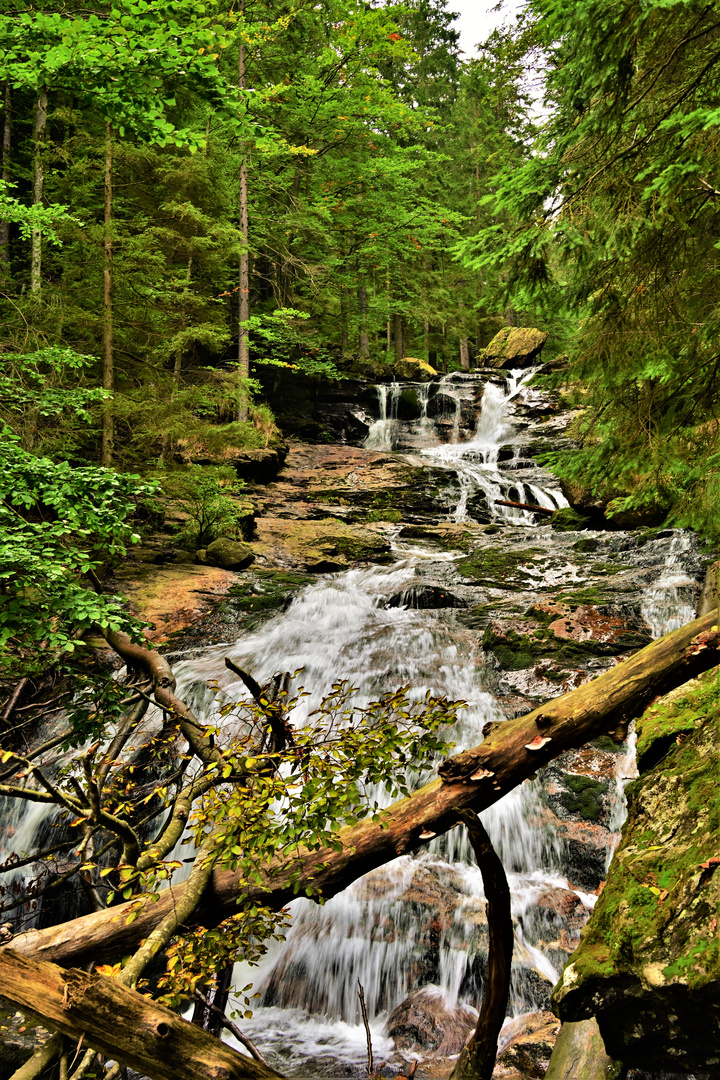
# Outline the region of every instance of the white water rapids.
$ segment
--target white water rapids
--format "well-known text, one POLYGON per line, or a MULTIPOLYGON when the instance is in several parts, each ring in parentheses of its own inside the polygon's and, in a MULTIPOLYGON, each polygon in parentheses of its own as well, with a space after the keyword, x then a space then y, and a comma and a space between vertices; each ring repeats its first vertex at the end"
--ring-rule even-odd
MULTIPOLYGON (((364 878, 323 906, 301 899, 292 904, 292 926, 284 944, 273 943, 258 969, 237 968, 234 985, 253 983, 261 1002, 243 1028, 286 1075, 361 1075, 365 1061, 365 1035, 358 1016, 357 981, 364 986, 376 1056, 390 1055, 393 1043, 381 1033, 387 1015, 413 991, 432 982, 449 1007, 473 993, 468 942, 477 942, 482 920, 482 880, 470 853, 464 829, 456 829, 416 857, 404 856, 376 873, 371 884, 364 878), (438 887, 455 893, 454 916, 437 930, 422 924, 422 906, 405 898, 419 870, 438 887)), ((296 726, 336 680, 346 679, 359 688, 360 704, 374 700, 384 691, 407 685, 418 700, 429 690, 469 703, 450 736, 459 750, 480 743, 484 723, 505 718, 491 691, 479 637, 444 612, 385 605, 388 600, 416 586, 419 577, 457 558, 458 552, 445 553, 394 540, 397 561, 391 567, 370 567, 322 577, 296 597, 286 612, 233 643, 209 648, 202 657, 177 663, 178 692, 202 718, 218 716, 215 683, 231 698, 242 699, 247 692, 223 664, 226 655, 263 684, 276 672, 303 669, 299 682, 312 691, 292 716, 296 726)), ((428 384, 414 386, 420 413, 409 426, 416 459, 448 472, 459 493, 447 516, 459 522, 472 520, 475 506, 495 521, 531 530, 537 519, 530 511, 495 504, 498 498, 554 508, 568 504, 546 473, 548 484, 521 482, 499 459, 500 448, 516 439, 508 409, 524 394, 532 373, 511 372, 505 380, 486 382, 474 429, 468 431, 468 409, 478 382, 447 379, 442 384, 444 427, 428 415, 431 402, 428 384)), ((525 783, 481 815, 510 880, 516 941, 511 1007, 516 1015, 537 1008, 537 993, 556 981, 558 972, 552 958, 531 943, 534 901, 544 889, 573 891, 588 909, 596 899, 567 883, 555 837, 528 823, 539 810, 537 783, 525 783)), ((683 569, 683 554, 690 541, 679 533, 657 581, 646 595, 643 611, 656 636, 692 618, 691 579, 683 569)), ((378 387, 380 417, 371 428, 365 446, 390 453, 404 438, 397 406, 406 383, 378 387)), ((31 850, 45 810, 38 807, 15 821, 5 841, 18 852, 31 850)))

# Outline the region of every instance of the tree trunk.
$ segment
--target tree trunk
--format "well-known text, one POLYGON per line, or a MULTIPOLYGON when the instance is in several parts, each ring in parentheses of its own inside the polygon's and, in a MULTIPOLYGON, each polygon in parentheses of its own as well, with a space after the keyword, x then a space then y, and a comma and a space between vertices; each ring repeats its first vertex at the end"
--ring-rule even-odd
MULTIPOLYGON (((103 251, 104 258, 103 279, 103 389, 112 395, 114 391, 113 297, 113 154, 111 125, 107 121, 106 126, 104 175, 104 228, 103 251)), ((101 463, 106 469, 112 465, 114 453, 114 404, 111 395, 103 404, 102 450, 101 463)))
POLYGON ((359 352, 362 357, 369 357, 370 352, 369 347, 369 338, 367 324, 367 294, 365 284, 358 285, 357 293, 359 322, 359 352))
POLYGON ((347 298, 345 288, 341 286, 340 295, 341 331, 341 350, 343 354, 347 353, 349 349, 348 316, 347 311, 347 298))
MULTIPOLYGON (((2 169, 0 177, 4 183, 9 183, 9 174, 11 143, 11 91, 10 84, 6 82, 4 91, 3 110, 2 155, 2 169)), ((0 283, 5 284, 9 281, 10 277, 9 221, 2 219, 0 223, 0 283)))
MULTIPOLYGON (((518 718, 486 725, 484 743, 447 760, 439 767, 439 777, 383 812, 382 824, 368 820, 339 831, 336 838, 343 848, 302 852, 303 874, 298 884, 294 878, 299 856, 272 862, 263 872, 262 885, 242 885, 244 900, 280 909, 301 891, 330 898, 365 873, 399 856, 422 848, 421 833, 441 834, 457 824, 459 808, 481 812, 568 748, 580 746, 611 731, 619 738, 633 717, 639 716, 653 699, 720 663, 720 633, 714 612, 664 636, 586 684, 518 718)), ((65 965, 131 953, 177 903, 183 886, 166 889, 155 903, 147 899, 130 926, 124 920, 138 900, 46 929, 29 931, 13 938, 13 948, 26 954, 51 959, 65 965)), ((199 751, 210 759, 215 751, 192 714, 172 693, 172 673, 162 655, 131 644, 126 635, 108 634, 115 648, 137 668, 142 652, 155 681, 155 695, 161 706, 180 715, 183 732, 200 743, 199 751)), ((192 922, 211 927, 235 912, 240 878, 235 872, 215 870, 192 922)))
POLYGON ((469 370, 470 366, 469 343, 468 339, 465 337, 460 337, 460 359, 461 365, 464 370, 469 370))
MULTIPOLYGON (((44 88, 39 95, 36 108, 34 128, 33 171, 33 206, 41 205, 43 200, 44 184, 44 142, 47 123, 47 93, 44 88)), ((34 227, 31 232, 31 263, 30 286, 31 292, 38 293, 41 289, 42 247, 42 235, 40 229, 34 227)))
POLYGON ((487 974, 476 1031, 461 1052, 449 1080, 491 1080, 497 1057, 498 1038, 505 1018, 510 988, 512 958, 514 941, 510 891, 502 863, 492 847, 489 836, 477 816, 469 812, 461 812, 460 816, 466 825, 478 866, 481 872, 486 900, 486 911, 489 935, 487 974))
MULTIPOLYGON (((239 294, 238 313, 239 323, 238 346, 238 380, 246 380, 249 375, 249 333, 246 325, 250 315, 249 298, 249 226, 247 148, 243 147, 240 166, 239 187, 239 228, 243 247, 239 263, 239 294)), ((245 44, 241 42, 238 52, 238 73, 240 95, 246 88, 246 55, 245 44)), ((247 404, 246 391, 238 387, 237 406, 237 419, 242 422, 247 419, 247 404)), ((240 13, 244 14, 244 0, 241 0, 240 13)))
POLYGON ((35 1014, 43 1023, 128 1066, 156 1080, 268 1080, 279 1075, 251 1058, 237 1052, 196 1025, 184 1020, 171 1010, 124 986, 115 979, 75 969, 65 970, 51 963, 30 959, 11 950, 4 950, 0 955, 0 981, 3 996, 21 1009, 35 1014))
POLYGON ((400 314, 396 312, 393 316, 394 357, 396 362, 402 359, 403 355, 402 319, 400 314))

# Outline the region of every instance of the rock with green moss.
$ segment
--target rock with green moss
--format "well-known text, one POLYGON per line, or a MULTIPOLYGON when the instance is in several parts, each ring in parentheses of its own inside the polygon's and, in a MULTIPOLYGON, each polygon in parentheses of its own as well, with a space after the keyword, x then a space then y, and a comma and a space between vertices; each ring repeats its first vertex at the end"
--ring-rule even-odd
POLYGON ((478 365, 494 368, 516 368, 528 366, 538 357, 547 339, 548 334, 535 328, 520 328, 506 327, 498 332, 487 347, 478 354, 478 365))
POLYGON ((216 566, 230 570, 240 570, 246 568, 253 562, 255 555, 250 545, 225 537, 221 537, 208 545, 206 549, 198 550, 196 558, 203 564, 216 566))
POLYGON ((580 942, 554 993, 555 1007, 563 1021, 575 1022, 596 1016, 608 1054, 636 1068, 718 1074, 720 1067, 720 801, 717 764, 720 753, 720 674, 716 671, 683 687, 684 692, 662 700, 646 712, 639 726, 641 747, 665 751, 665 757, 630 786, 627 822, 605 886, 580 942))
POLYGON ((565 507, 556 511, 551 518, 551 524, 556 530, 565 532, 570 531, 581 531, 592 527, 592 519, 588 516, 579 512, 571 507, 565 507))
POLYGON ((404 357, 395 363, 392 370, 394 375, 397 379, 406 380, 414 382, 428 382, 438 377, 438 372, 427 361, 411 357, 404 357))

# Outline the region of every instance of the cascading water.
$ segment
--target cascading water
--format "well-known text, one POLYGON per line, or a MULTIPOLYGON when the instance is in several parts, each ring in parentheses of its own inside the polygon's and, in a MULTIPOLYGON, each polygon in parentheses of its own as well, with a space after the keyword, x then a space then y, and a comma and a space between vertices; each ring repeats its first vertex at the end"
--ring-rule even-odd
MULTIPOLYGON (((390 1055, 393 1043, 381 1033, 386 1015, 413 991, 432 984, 449 1007, 464 998, 477 1005, 484 970, 478 963, 486 933, 482 884, 463 829, 454 829, 416 857, 405 856, 359 881, 322 907, 303 899, 292 904, 293 923, 285 945, 273 944, 259 968, 236 972, 235 985, 252 982, 263 998, 245 1029, 288 1076, 361 1074, 365 1059, 365 1035, 360 1025, 355 985, 363 983, 377 1055, 390 1055)), ((359 688, 360 704, 408 683, 419 700, 428 689, 469 703, 450 736, 460 749, 481 742, 483 724, 506 717, 495 695, 498 680, 483 652, 479 636, 449 610, 413 606, 419 582, 441 577, 458 558, 458 552, 432 550, 393 536, 397 563, 324 576, 296 597, 286 612, 232 644, 209 648, 202 657, 175 664, 179 694, 207 719, 218 717, 215 684, 231 697, 244 697, 243 688, 223 664, 227 655, 262 683, 279 670, 303 669, 300 680, 311 692, 291 718, 298 725, 334 680, 346 679, 359 688)), ((378 387, 379 419, 371 426, 365 445, 369 450, 419 449, 416 460, 443 470, 454 485, 447 512, 450 521, 492 520, 505 526, 506 544, 519 546, 528 526, 546 524, 529 511, 495 504, 497 498, 552 507, 567 505, 550 478, 523 454, 523 436, 513 426, 513 410, 526 391, 532 373, 512 372, 484 385, 479 416, 473 412, 480 377, 447 377, 438 384, 391 384, 378 387), (398 417, 404 390, 414 393, 414 419, 405 423, 398 417), (520 483, 517 473, 527 464, 528 477, 520 483)), ((535 1009, 556 977, 562 958, 536 944, 537 898, 558 892, 586 913, 596 898, 568 882, 558 838, 541 825, 540 782, 522 784, 483 814, 483 820, 509 875, 516 938, 511 1007, 516 1014, 535 1009)), ((691 619, 691 579, 684 569, 690 536, 676 533, 660 556, 663 568, 645 594, 643 613, 655 636, 691 619)), ((574 567, 546 565, 541 571, 526 568, 539 590, 554 578, 567 583, 578 579, 574 567)), ((23 820, 22 850, 31 850, 41 821, 33 822, 23 820)), ((535 532, 551 551, 550 529, 535 532)))

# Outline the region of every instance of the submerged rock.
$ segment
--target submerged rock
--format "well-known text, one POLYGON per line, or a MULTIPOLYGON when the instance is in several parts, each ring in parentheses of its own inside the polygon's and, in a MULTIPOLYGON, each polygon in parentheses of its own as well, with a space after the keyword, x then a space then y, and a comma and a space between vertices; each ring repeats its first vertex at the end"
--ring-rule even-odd
POLYGON ((511 328, 507 327, 498 332, 487 347, 478 356, 478 365, 494 368, 516 368, 529 366, 539 354, 548 337, 547 333, 535 328, 511 328))
POLYGON ((384 1034, 393 1039, 397 1050, 408 1050, 422 1053, 424 1057, 447 1057, 458 1054, 473 1033, 477 1022, 477 1012, 466 1005, 449 1006, 439 986, 426 986, 410 995, 391 1013, 385 1025, 384 1034))

